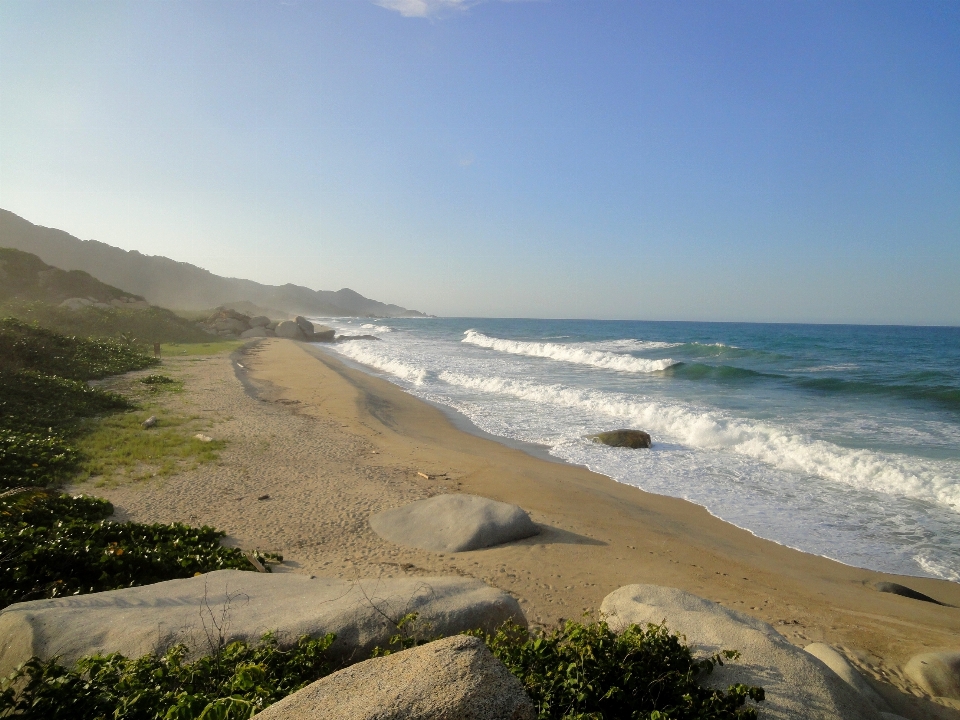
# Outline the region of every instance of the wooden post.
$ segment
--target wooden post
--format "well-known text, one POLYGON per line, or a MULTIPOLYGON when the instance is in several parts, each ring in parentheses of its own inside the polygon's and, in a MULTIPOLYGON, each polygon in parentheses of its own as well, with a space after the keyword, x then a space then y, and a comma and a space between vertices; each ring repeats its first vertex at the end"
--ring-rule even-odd
POLYGON ((155 342, 154 345, 154 350, 155 358, 161 358, 161 345, 159 342, 155 342))

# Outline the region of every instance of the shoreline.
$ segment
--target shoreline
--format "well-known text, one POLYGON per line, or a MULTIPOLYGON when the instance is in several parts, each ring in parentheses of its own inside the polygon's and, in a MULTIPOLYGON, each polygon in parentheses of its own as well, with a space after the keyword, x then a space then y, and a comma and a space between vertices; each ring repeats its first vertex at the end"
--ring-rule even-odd
POLYGON ((101 488, 91 483, 75 488, 113 501, 120 519, 208 524, 226 531, 232 544, 284 554, 283 571, 347 578, 453 574, 474 577, 516 596, 532 625, 547 625, 597 610, 604 596, 627 583, 648 583, 680 588, 767 621, 797 646, 824 641, 841 651, 904 717, 960 718, 960 704, 954 709, 909 694, 920 694, 901 669, 915 653, 955 649, 960 632, 960 608, 934 605, 873 590, 875 581, 899 582, 954 606, 960 606, 960 585, 945 580, 907 577, 861 569, 766 540, 713 516, 703 507, 678 498, 656 495, 557 459, 549 461, 459 428, 447 414, 382 378, 351 367, 330 354, 290 341, 272 339, 247 345, 239 351, 242 368, 224 354, 192 361, 170 358, 163 367, 181 375, 191 391, 171 400, 213 421, 211 435, 229 441, 220 461, 158 481, 101 488), (542 529, 540 536, 502 546, 455 554, 440 554, 392 545, 372 533, 366 520, 371 513, 444 492, 463 492, 521 505, 542 529))
POLYGON ((893 572, 858 565, 823 554, 790 545, 785 542, 763 535, 715 513, 707 506, 682 497, 654 492, 619 480, 588 465, 571 462, 551 454, 550 446, 496 435, 481 429, 465 414, 450 406, 411 393, 401 385, 390 380, 387 373, 326 349, 320 344, 307 344, 310 354, 320 353, 352 369, 391 384, 412 397, 441 411, 456 428, 473 436, 489 440, 510 448, 520 450, 537 459, 580 468, 607 478, 616 483, 651 495, 682 500, 701 508, 719 521, 746 532, 758 539, 774 543, 784 548, 816 557, 856 569, 907 579, 931 579, 955 584, 960 588, 960 582, 932 574, 919 575, 893 572))

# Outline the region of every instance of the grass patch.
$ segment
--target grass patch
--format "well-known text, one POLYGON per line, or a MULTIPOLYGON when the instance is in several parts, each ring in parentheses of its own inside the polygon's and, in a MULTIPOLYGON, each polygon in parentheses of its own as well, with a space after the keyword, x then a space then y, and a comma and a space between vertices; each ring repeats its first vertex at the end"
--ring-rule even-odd
POLYGON ((208 424, 197 416, 160 415, 156 427, 144 430, 141 424, 151 413, 146 409, 103 417, 87 423, 76 441, 76 446, 83 459, 80 464, 77 479, 81 481, 93 478, 99 483, 123 481, 138 481, 157 476, 163 476, 192 469, 203 463, 216 461, 226 443, 220 440, 204 441, 195 437, 208 424))
POLYGON ((220 340, 215 341, 196 343, 168 343, 160 345, 163 357, 175 357, 213 355, 233 351, 244 345, 248 340, 220 340))

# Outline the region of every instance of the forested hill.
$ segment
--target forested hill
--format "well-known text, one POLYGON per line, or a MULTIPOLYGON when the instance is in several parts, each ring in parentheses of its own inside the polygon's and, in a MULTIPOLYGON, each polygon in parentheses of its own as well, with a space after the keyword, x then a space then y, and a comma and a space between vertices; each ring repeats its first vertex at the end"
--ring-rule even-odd
POLYGON ((34 254, 47 263, 66 270, 83 270, 102 282, 141 296, 153 304, 177 310, 202 310, 224 305, 244 303, 290 315, 337 316, 420 317, 420 312, 366 298, 352 290, 324 291, 291 284, 273 286, 242 279, 221 277, 197 266, 160 256, 151 256, 118 248, 93 240, 81 240, 63 231, 35 225, 11 212, 0 209, 0 247, 14 248, 34 254))

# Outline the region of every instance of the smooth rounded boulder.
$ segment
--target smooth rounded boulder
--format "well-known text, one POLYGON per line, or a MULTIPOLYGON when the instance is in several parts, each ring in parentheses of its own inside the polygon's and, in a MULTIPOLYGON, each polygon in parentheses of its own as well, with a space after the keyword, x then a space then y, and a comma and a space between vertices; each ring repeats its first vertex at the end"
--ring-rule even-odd
POLYGON ((632 624, 664 623, 670 631, 682 635, 698 656, 709 655, 726 649, 740 651, 740 658, 726 662, 701 679, 702 685, 723 690, 736 683, 763 687, 766 698, 760 705, 760 717, 765 719, 794 720, 813 718, 820 720, 877 720, 878 712, 869 701, 846 683, 821 661, 790 643, 771 626, 763 621, 678 589, 653 585, 636 584, 619 588, 603 600, 601 611, 613 630, 621 630, 632 624))
POLYGON ((257 717, 263 720, 535 720, 537 714, 518 680, 492 654, 478 637, 457 636, 433 642, 390 655, 361 662, 319 680, 263 710, 257 717))
POLYGON ((244 339, 262 337, 268 337, 272 335, 272 333, 262 326, 255 326, 250 329, 245 331, 240 334, 240 338, 244 339))
POLYGON ((651 436, 644 431, 628 429, 620 429, 612 431, 604 432, 589 436, 587 437, 595 442, 614 447, 622 447, 634 449, 639 449, 650 448, 652 444, 651 436))
POLYGON ((278 337, 290 339, 296 339, 300 340, 304 339, 304 333, 296 321, 287 320, 278 323, 275 329, 275 335, 278 337))
POLYGON ((314 331, 314 327, 312 323, 308 320, 302 316, 296 316, 294 320, 306 337, 312 335, 314 331))
POLYGON ((916 683, 926 692, 934 696, 960 700, 960 651, 940 652, 919 654, 909 660, 904 669, 908 677, 916 683))
POLYGON ((500 502, 478 496, 463 494, 444 494, 371 515, 370 525, 379 536, 396 544, 438 552, 460 552, 484 548, 530 537, 539 534, 539 529, 524 510, 518 506, 500 502))
POLYGON ((845 657, 832 647, 824 643, 813 643, 804 647, 804 651, 814 656, 837 674, 840 678, 868 700, 879 711, 888 713, 891 709, 888 704, 850 663, 845 657))
POLYGON ((386 647, 398 630, 395 622, 409 613, 418 613, 418 621, 431 635, 450 636, 478 627, 490 633, 509 619, 526 626, 526 620, 515 598, 478 580, 455 577, 416 577, 351 581, 294 574, 222 570, 186 579, 167 581, 141 587, 13 604, 0 611, 0 678, 34 655, 46 660, 57 655, 67 667, 84 655, 119 652, 133 658, 184 642, 194 656, 213 653, 220 639, 215 627, 222 627, 222 642, 237 640, 256 642, 264 633, 275 632, 282 643, 291 643, 303 635, 337 634, 329 653, 341 660, 364 657, 376 646, 386 647))

